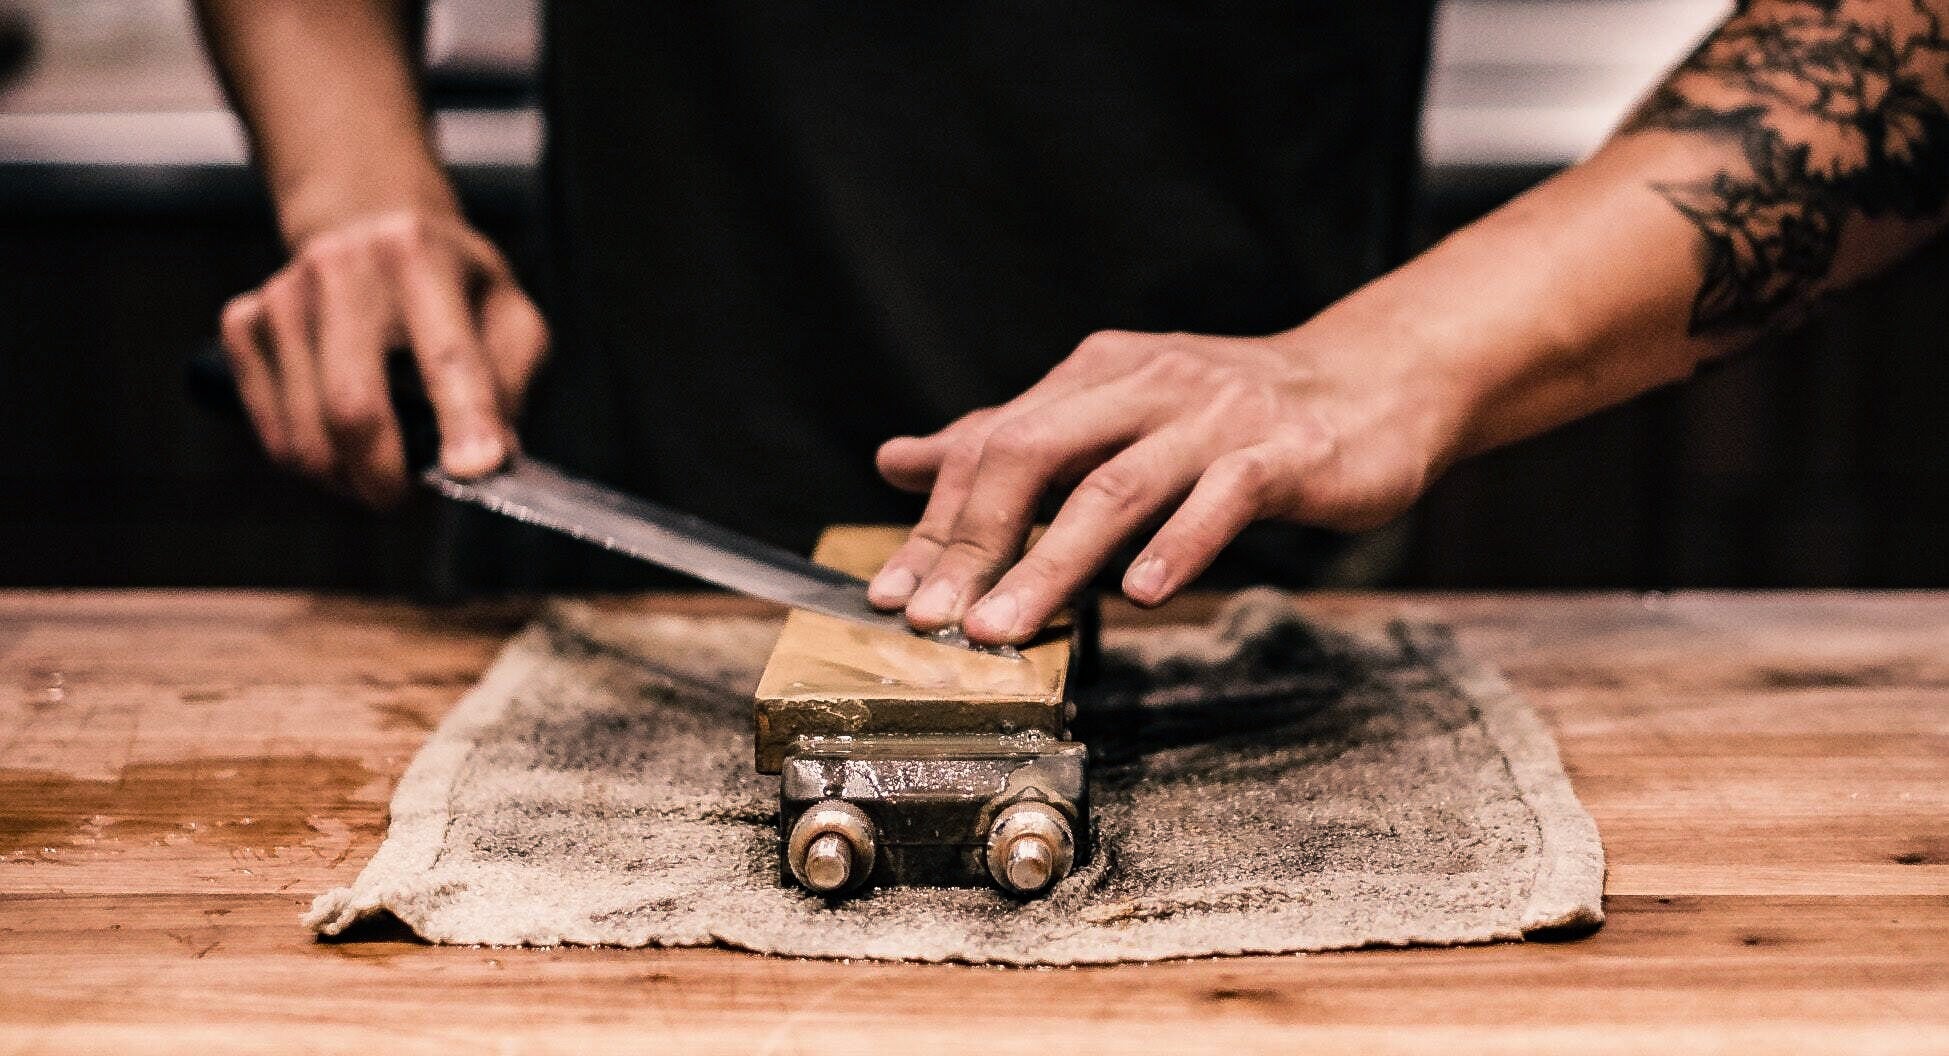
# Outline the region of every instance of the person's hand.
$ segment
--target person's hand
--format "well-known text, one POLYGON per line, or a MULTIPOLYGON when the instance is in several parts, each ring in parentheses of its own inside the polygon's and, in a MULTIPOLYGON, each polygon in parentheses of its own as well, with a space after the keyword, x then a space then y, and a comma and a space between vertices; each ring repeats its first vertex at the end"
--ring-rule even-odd
POLYGON ((457 216, 401 210, 363 217, 314 234, 299 245, 289 263, 257 289, 231 300, 222 313, 222 337, 247 411, 267 453, 277 462, 382 506, 397 500, 406 485, 402 440, 389 403, 384 360, 390 348, 410 347, 438 422, 443 469, 458 477, 476 476, 498 467, 513 449, 512 421, 549 341, 545 323, 498 250, 457 216))
POLYGON ((910 623, 924 631, 959 623, 972 640, 991 644, 1018 643, 1031 637, 1124 542, 1162 518, 1162 524, 1123 577, 1123 592, 1140 605, 1159 604, 1199 574, 1242 529, 1256 519, 1284 519, 1348 531, 1380 525, 1405 510, 1457 448, 1465 402, 1446 374, 1408 353, 1306 327, 1270 338, 1108 332, 1093 335, 1029 391, 1002 406, 975 411, 929 437, 892 439, 878 451, 879 470, 891 484, 930 495, 921 523, 872 581, 869 596, 883 609, 904 606, 910 623), (1022 555, 1039 499, 1053 487, 1078 481, 1043 537, 1022 555))

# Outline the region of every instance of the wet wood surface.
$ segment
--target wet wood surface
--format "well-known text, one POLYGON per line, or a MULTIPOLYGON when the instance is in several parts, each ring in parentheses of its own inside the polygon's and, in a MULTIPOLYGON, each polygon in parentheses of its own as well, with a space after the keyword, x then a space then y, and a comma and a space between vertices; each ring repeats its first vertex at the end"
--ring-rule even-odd
MULTIPOLYGON (((1949 595, 1310 596, 1303 605, 1327 614, 1410 610, 1455 621, 1466 646, 1499 662, 1554 728, 1577 791, 1598 821, 1610 859, 1606 927, 1578 941, 1047 971, 793 961, 722 951, 433 948, 381 929, 349 942, 316 942, 296 922, 313 893, 350 881, 381 840, 391 785, 425 737, 525 615, 522 605, 435 609, 298 594, 0 592, 0 1052, 343 1051, 926 1053, 947 1044, 985 1053, 1182 1052, 1941 1052, 1949 1049, 1949 595)), ((609 603, 715 613, 749 606, 725 598, 651 598, 609 603)), ((1190 618, 1210 605, 1197 599, 1156 615, 1106 607, 1106 622, 1190 618)))

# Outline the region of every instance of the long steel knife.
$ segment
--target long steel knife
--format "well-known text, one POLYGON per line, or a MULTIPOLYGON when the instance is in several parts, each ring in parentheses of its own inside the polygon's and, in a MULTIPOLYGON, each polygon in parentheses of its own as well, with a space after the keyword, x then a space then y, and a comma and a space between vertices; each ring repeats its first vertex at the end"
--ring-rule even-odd
MULTIPOLYGON (((894 632, 916 635, 900 614, 879 611, 867 600, 866 581, 703 519, 577 478, 538 460, 518 455, 500 469, 480 478, 464 480, 448 476, 438 468, 438 437, 432 412, 411 361, 396 353, 387 363, 394 410, 400 421, 408 462, 421 481, 448 498, 555 531, 742 594, 894 632)), ((227 361, 215 350, 192 358, 186 378, 194 399, 228 418, 248 420, 227 361)), ((922 635, 927 640, 985 652, 1000 651, 974 647, 957 631, 922 635)))
MULTIPOLYGON (((420 479, 445 496, 612 550, 738 593, 889 630, 913 633, 902 615, 878 610, 868 602, 864 580, 695 516, 628 495, 573 476, 540 461, 518 454, 502 469, 477 479, 459 480, 434 467, 423 470, 420 479)), ((965 644, 956 636, 928 635, 947 644, 965 644)))

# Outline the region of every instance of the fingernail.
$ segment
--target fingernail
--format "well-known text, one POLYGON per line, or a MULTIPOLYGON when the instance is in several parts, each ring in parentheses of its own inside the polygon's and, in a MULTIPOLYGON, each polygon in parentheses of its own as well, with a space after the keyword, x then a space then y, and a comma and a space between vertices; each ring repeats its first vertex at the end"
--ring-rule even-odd
POLYGON ((908 605, 907 612, 912 620, 932 624, 945 624, 953 621, 955 607, 959 599, 959 592, 954 584, 944 579, 937 579, 922 588, 908 605))
POLYGON ((489 437, 476 437, 457 442, 450 450, 447 460, 457 473, 470 475, 487 473, 499 467, 505 456, 502 446, 497 440, 489 437))
POLYGON ((1018 601, 1012 593, 990 594, 973 607, 963 623, 967 628, 990 637, 1003 638, 1013 634, 1020 610, 1018 601))
POLYGON ((1168 569, 1159 557, 1147 556, 1142 558, 1129 569, 1125 578, 1125 591, 1138 600, 1147 601, 1154 600, 1161 596, 1164 590, 1168 569))
POLYGON ((918 587, 918 576, 912 571, 903 567, 890 567, 882 570, 871 582, 869 592, 873 600, 890 604, 904 604, 918 587))

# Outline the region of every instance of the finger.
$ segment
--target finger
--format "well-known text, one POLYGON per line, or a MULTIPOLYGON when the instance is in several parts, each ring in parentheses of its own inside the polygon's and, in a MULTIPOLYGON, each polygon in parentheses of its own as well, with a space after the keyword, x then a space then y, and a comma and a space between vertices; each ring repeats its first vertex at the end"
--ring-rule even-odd
POLYGON ((1023 415, 1075 393, 1131 374, 1154 336, 1121 332, 1095 333, 1029 389, 1002 406, 976 412, 927 437, 897 437, 882 445, 875 462, 887 482, 907 491, 930 493, 926 512, 904 546, 890 558, 869 587, 869 598, 884 609, 906 605, 945 547, 948 535, 959 515, 973 467, 968 448, 979 448, 997 418, 1023 415), (960 464, 954 464, 957 450, 965 453, 960 464))
POLYGON ((391 305, 372 260, 348 255, 317 271, 319 371, 323 419, 347 483, 362 500, 380 506, 396 503, 406 488, 404 457, 398 422, 392 413, 384 370, 386 339, 391 328, 391 305))
POLYGON ((409 340, 434 411, 441 438, 441 463, 446 473, 467 479, 490 472, 505 462, 509 447, 496 384, 467 303, 466 281, 457 261, 409 248, 394 261, 393 277, 397 285, 409 340))
POLYGON ((312 289, 302 273, 288 269, 267 283, 260 294, 264 309, 264 331, 268 336, 276 371, 278 393, 289 444, 291 464, 308 475, 326 483, 334 480, 337 468, 333 448, 324 426, 313 335, 312 289))
POLYGON ((492 241, 473 228, 462 225, 457 227, 442 227, 444 237, 450 238, 465 259, 471 266, 489 279, 510 283, 514 282, 513 270, 506 258, 492 241))
POLYGON ((1241 449, 1220 457, 1202 474, 1181 506, 1170 516, 1126 572, 1121 588, 1128 598, 1143 606, 1161 604, 1198 576, 1240 532, 1270 509, 1291 505, 1295 489, 1303 487, 1303 478, 1315 461, 1302 452, 1267 443, 1241 449))
POLYGON ((1181 425, 1155 433, 1124 450, 1086 476, 1063 505, 1043 536, 969 611, 963 625, 970 638, 986 644, 1015 644, 1026 640, 1042 627, 1123 543, 1191 489, 1207 460, 1208 436, 1193 426, 1181 425))
POLYGON ((935 476, 923 514, 904 542, 886 562, 869 583, 868 596, 872 603, 883 609, 898 608, 907 604, 923 576, 931 569, 945 547, 970 485, 979 455, 979 440, 972 437, 949 454, 935 476))
POLYGON ((276 462, 289 464, 291 458, 290 443, 268 350, 264 341, 264 310, 260 297, 254 292, 234 297, 220 314, 220 331, 224 348, 237 384, 238 395, 267 455, 276 462))
POLYGON ((1145 343, 1157 340, 1154 335, 1109 331, 1092 335, 1032 386, 1007 403, 977 411, 930 435, 894 437, 881 446, 875 459, 882 477, 895 487, 917 493, 929 491, 952 446, 968 438, 971 429, 981 428, 981 419, 1020 414, 1057 399, 1128 374, 1138 363, 1145 343))
POLYGON ((980 459, 946 548, 921 583, 906 611, 911 623, 926 630, 952 624, 961 620, 968 604, 984 594, 1020 552, 1040 498, 1058 479, 1069 479, 1137 440, 1149 429, 1163 396, 1129 377, 1000 421, 982 445, 980 459))
POLYGON ((460 251, 484 283, 478 297, 479 331, 494 377, 504 419, 511 422, 518 414, 535 371, 545 358, 551 342, 548 327, 538 308, 521 287, 509 263, 491 241, 470 228, 451 233, 460 251))
POLYGON ((940 444, 945 452, 937 468, 928 469, 925 486, 914 489, 928 491, 929 497, 921 519, 904 544, 891 556, 869 584, 869 600, 886 610, 906 606, 945 550, 966 501, 982 451, 1004 408, 994 407, 973 412, 928 438, 906 438, 922 444, 940 444))
POLYGON ((534 373, 546 356, 550 342, 547 324, 532 301, 510 278, 493 278, 482 295, 480 311, 482 343, 487 351, 494 375, 499 404, 504 420, 511 421, 518 416, 534 373))
MULTIPOLYGON (((876 469, 884 480, 896 488, 913 494, 925 494, 933 488, 948 452, 953 444, 964 438, 964 434, 957 432, 952 426, 927 436, 902 436, 891 438, 880 445, 875 456, 876 469)), ((992 415, 996 409, 988 408, 975 413, 981 415, 992 415)))
POLYGON ((933 488, 945 461, 955 446, 966 443, 978 445, 992 427, 1003 406, 992 406, 969 412, 934 433, 923 436, 894 437, 883 443, 876 454, 876 466, 884 479, 897 488, 913 493, 928 493, 933 488))

